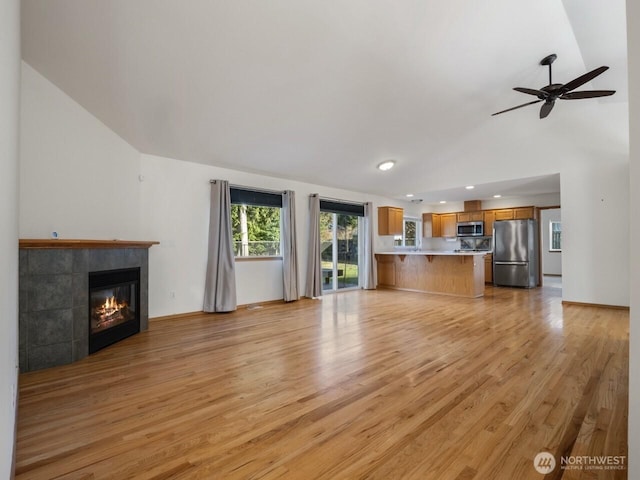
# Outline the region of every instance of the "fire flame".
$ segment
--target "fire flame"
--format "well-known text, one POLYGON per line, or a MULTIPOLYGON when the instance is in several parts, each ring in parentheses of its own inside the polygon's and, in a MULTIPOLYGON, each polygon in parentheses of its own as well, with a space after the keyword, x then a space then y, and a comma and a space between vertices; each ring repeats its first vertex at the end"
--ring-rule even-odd
POLYGON ((93 333, 119 324, 131 320, 135 318, 135 312, 132 312, 127 299, 120 297, 120 301, 117 295, 108 294, 103 297, 104 299, 103 303, 96 303, 91 310, 91 332, 93 333))
POLYGON ((127 303, 118 303, 114 295, 105 299, 105 303, 103 304, 97 309, 97 313, 102 317, 107 318, 112 316, 127 306, 127 303))

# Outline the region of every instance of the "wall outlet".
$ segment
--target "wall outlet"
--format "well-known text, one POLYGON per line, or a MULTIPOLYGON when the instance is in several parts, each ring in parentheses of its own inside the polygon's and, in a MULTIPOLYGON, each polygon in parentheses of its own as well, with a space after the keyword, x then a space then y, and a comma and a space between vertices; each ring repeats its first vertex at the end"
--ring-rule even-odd
POLYGON ((170 299, 175 299, 176 296, 174 291, 170 291, 169 294, 170 299))

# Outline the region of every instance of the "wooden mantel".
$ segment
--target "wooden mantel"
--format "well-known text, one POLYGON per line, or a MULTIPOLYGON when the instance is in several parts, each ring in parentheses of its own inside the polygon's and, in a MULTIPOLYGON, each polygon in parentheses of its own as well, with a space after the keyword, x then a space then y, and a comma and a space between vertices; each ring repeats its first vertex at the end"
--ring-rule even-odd
POLYGON ((133 241, 113 239, 114 240, 98 240, 76 239, 19 239, 19 249, 86 249, 131 248, 149 248, 160 243, 157 241, 133 241))

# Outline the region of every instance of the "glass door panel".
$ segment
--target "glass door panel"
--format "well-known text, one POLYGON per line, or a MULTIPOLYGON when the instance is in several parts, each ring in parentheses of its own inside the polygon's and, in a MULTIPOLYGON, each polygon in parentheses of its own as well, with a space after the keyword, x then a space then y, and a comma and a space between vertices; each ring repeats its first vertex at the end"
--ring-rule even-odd
POLYGON ((345 288, 355 288, 359 287, 359 281, 358 216, 352 215, 321 212, 320 217, 322 280, 323 291, 333 291, 345 288))
POLYGON ((338 247, 337 262, 337 284, 336 288, 355 288, 359 286, 358 243, 358 216, 353 215, 337 214, 337 243, 338 247))
POLYGON ((320 243, 322 274, 322 286, 323 290, 333 290, 334 274, 334 249, 335 239, 334 218, 335 214, 326 212, 320 212, 320 243))

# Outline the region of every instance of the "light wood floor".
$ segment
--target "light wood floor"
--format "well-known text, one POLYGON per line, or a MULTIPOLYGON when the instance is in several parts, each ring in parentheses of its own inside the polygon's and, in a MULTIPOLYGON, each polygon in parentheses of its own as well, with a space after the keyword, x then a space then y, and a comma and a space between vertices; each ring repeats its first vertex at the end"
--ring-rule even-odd
MULTIPOLYGON (((20 375, 17 479, 181 479, 185 478, 264 479, 454 479, 461 480, 542 479, 531 461, 542 450, 559 455, 627 455, 628 363, 628 311, 561 305, 560 290, 546 287, 530 290, 488 288, 484 299, 464 299, 396 291, 357 291, 327 296, 321 301, 307 300, 232 313, 153 321, 149 331, 135 336, 72 365, 20 375)), ((606 471, 557 469, 545 478, 626 478, 626 470, 606 471)))

